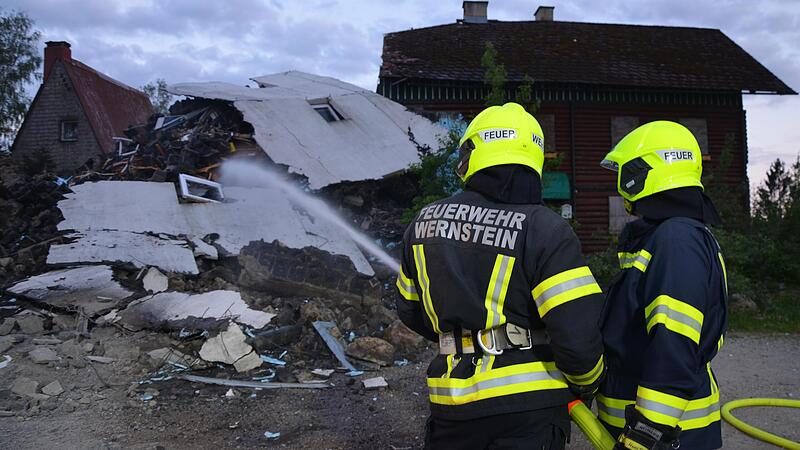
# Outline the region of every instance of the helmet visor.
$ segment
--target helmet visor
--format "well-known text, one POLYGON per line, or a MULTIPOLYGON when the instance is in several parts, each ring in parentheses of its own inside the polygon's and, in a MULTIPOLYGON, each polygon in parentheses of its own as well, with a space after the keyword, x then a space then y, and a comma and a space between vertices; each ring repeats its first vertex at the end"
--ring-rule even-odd
POLYGON ((612 171, 617 172, 619 171, 619 165, 617 162, 606 159, 605 159, 601 161, 600 165, 604 168, 612 171))

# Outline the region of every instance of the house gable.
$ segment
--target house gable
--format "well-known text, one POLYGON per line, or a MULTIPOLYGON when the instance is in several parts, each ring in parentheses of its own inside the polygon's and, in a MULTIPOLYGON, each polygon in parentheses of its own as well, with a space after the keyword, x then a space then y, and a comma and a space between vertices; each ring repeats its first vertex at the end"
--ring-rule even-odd
POLYGON ((54 168, 58 173, 65 174, 70 173, 92 158, 99 156, 102 152, 89 121, 86 115, 63 62, 59 61, 54 64, 48 79, 41 85, 12 146, 12 157, 19 161, 28 158, 32 158, 45 151, 54 164, 54 168), (62 140, 62 125, 65 122, 76 124, 76 140, 62 140))

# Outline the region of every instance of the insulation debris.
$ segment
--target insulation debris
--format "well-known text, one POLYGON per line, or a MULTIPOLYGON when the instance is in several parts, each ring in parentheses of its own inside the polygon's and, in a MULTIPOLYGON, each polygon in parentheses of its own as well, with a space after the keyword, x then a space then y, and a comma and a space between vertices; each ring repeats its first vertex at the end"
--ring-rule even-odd
POLYGON ((177 330, 184 328, 201 328, 223 321, 234 321, 258 329, 262 328, 268 324, 275 315, 249 308, 242 298, 239 292, 220 290, 199 294, 193 294, 181 292, 165 292, 146 297, 133 302, 118 314, 122 317, 121 323, 131 329, 153 328, 164 327, 177 330))

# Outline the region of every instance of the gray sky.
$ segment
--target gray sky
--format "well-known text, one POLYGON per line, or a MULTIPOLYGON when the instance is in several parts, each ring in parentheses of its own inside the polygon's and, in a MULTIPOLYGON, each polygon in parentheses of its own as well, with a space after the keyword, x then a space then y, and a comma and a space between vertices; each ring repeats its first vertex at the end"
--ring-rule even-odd
MULTIPOLYGON (((170 82, 219 80, 245 85, 250 77, 293 69, 333 76, 373 90, 376 86, 384 33, 451 22, 461 17, 461 1, 387 0, 229 0, 210 2, 191 0, 5 0, 5 8, 25 11, 34 19, 45 40, 66 40, 72 43, 73 57, 134 87, 161 77, 170 82)), ((601 2, 586 0, 547 0, 544 4, 555 6, 555 20, 594 22, 693 26, 719 28, 795 90, 800 90, 800 0, 767 0, 756 2, 744 0, 608 0, 601 2)), ((775 156, 793 161, 800 150, 800 96, 745 96, 748 124, 751 182, 758 182, 775 156)), ((492 0, 489 5, 489 19, 529 20, 539 3, 535 0, 492 0)))

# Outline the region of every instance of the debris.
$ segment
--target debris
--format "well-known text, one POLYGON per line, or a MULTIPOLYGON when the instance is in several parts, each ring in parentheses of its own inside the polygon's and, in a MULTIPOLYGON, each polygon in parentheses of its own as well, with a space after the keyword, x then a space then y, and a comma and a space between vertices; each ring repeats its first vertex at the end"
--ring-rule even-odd
POLYGON ((8 355, 4 355, 3 357, 3 361, 0 361, 0 369, 5 368, 13 359, 12 357, 8 355))
POLYGON ((190 238, 190 242, 194 247, 193 253, 195 257, 200 257, 211 260, 218 260, 219 256, 219 253, 216 247, 207 243, 200 239, 196 238, 190 238))
POLYGON ((281 433, 279 432, 274 432, 266 431, 264 434, 264 435, 267 439, 274 440, 278 439, 281 435, 281 433))
POLYGON ((84 358, 90 362, 94 362, 104 364, 109 364, 115 361, 113 358, 101 356, 88 355, 84 358))
POLYGON ((0 336, 4 336, 9 334, 12 332, 16 322, 13 318, 5 318, 0 325, 0 336))
POLYGON ((273 349, 279 347, 284 347, 298 340, 304 328, 299 325, 286 325, 271 329, 254 332, 252 343, 253 347, 259 352, 273 349))
POLYGON ((272 161, 307 177, 311 190, 348 180, 378 179, 405 169, 410 165, 419 161, 418 145, 410 140, 410 132, 421 145, 438 148, 438 136, 447 133, 427 119, 408 111, 405 107, 376 93, 335 79, 302 72, 292 71, 253 78, 262 88, 257 89, 246 88, 222 82, 184 83, 169 86, 168 91, 172 94, 228 101, 241 112, 244 120, 253 125, 255 140, 272 161), (314 104, 310 104, 309 99, 321 99, 314 104), (342 114, 347 114, 347 120, 340 121, 342 114))
POLYGON ((172 348, 165 347, 150 351, 146 354, 152 359, 153 365, 157 368, 161 368, 164 364, 168 364, 182 368, 191 369, 204 369, 210 366, 208 363, 199 358, 192 357, 172 348))
POLYGON ((363 380, 363 384, 365 389, 370 390, 374 389, 387 388, 388 384, 384 378, 385 377, 376 377, 363 380))
POLYGON ((116 308, 106 314, 100 317, 95 321, 96 325, 100 326, 117 322, 122 318, 118 314, 119 311, 116 308))
POLYGON ((394 365, 398 367, 402 367, 407 365, 411 362, 410 361, 404 358, 403 359, 394 361, 394 365))
POLYGON ((402 352, 411 352, 425 346, 427 341, 424 337, 406 327, 400 320, 397 320, 387 327, 384 333, 384 339, 393 345, 398 350, 402 352))
POLYGON ((333 369, 315 369, 310 372, 314 375, 324 378, 328 378, 336 371, 333 369))
POLYGON ((27 396, 31 396, 36 393, 40 382, 24 377, 18 377, 12 384, 10 388, 11 392, 15 394, 23 397, 27 396))
POLYGON ((52 264, 115 261, 131 264, 135 267, 154 266, 167 272, 199 274, 188 236, 218 235, 215 244, 228 253, 236 255, 248 244, 255 241, 273 242, 277 240, 287 247, 298 249, 312 246, 335 255, 342 255, 350 259, 358 272, 371 277, 375 273, 367 259, 349 235, 299 205, 293 204, 278 188, 226 186, 226 203, 180 204, 173 184, 141 181, 102 181, 73 186, 73 192, 57 205, 65 217, 58 225, 59 230, 73 230, 69 237, 77 240, 68 244, 51 246, 47 261, 52 264))
POLYGON ((179 375, 175 377, 186 381, 234 387, 264 389, 291 388, 306 389, 318 389, 331 387, 329 384, 314 384, 292 383, 259 382, 224 379, 200 376, 192 375, 179 375))
POLYGON ((104 350, 103 355, 116 361, 126 361, 130 362, 138 360, 141 352, 139 347, 126 342, 114 341, 110 341, 103 344, 103 348, 104 350))
POLYGON ((42 393, 51 396, 57 396, 64 392, 63 388, 59 381, 56 380, 46 385, 42 388, 42 393))
POLYGON ((34 345, 57 345, 62 343, 62 340, 55 338, 35 338, 31 340, 34 345))
POLYGON ((387 366, 391 365, 394 359, 395 349, 390 343, 382 339, 374 337, 359 337, 352 341, 346 348, 346 354, 355 358, 375 363, 383 366, 387 366))
POLYGON ((236 397, 236 395, 235 391, 231 388, 223 395, 227 398, 231 398, 236 397))
POLYGON ((246 336, 235 323, 229 322, 227 329, 221 332, 216 336, 208 339, 201 348, 199 353, 200 357, 207 361, 214 362, 221 362, 227 364, 233 364, 238 372, 243 372, 258 367, 262 364, 261 358, 255 353, 250 345, 246 343, 246 336))
POLYGON ((21 332, 25 334, 35 334, 40 333, 44 331, 44 322, 42 318, 38 316, 32 314, 28 314, 21 317, 17 317, 15 320, 21 332))
MULTIPOLYGON (((256 241, 242 248, 238 258, 241 271, 238 282, 240 286, 254 289, 279 296, 293 296, 337 298, 360 303, 365 296, 379 301, 382 293, 380 283, 372 283, 364 275, 365 269, 360 269, 344 256, 334 254, 311 246, 300 249, 291 248, 283 242, 266 242, 256 241)), ((369 276, 373 273, 370 267, 369 276)))
POLYGON ((184 240, 173 239, 150 235, 111 230, 90 229, 84 232, 71 233, 65 236, 73 240, 70 244, 51 245, 46 262, 51 265, 70 264, 125 263, 137 268, 149 266, 156 266, 168 272, 182 273, 195 275, 199 273, 192 251, 184 240))
POLYGON ((263 362, 259 356, 254 350, 238 360, 233 364, 235 369, 239 372, 246 372, 261 366, 263 362))
POLYGON ((333 322, 315 321, 313 325, 315 329, 320 335, 335 357, 339 360, 342 365, 352 373, 361 372, 352 365, 345 355, 344 346, 341 341, 341 333, 333 322))
POLYGON ((113 279, 113 272, 111 267, 102 265, 96 266, 86 266, 57 270, 31 277, 10 287, 9 291, 26 298, 42 302, 54 307, 73 310, 80 307, 88 315, 93 316, 106 312, 114 307, 120 302, 131 296, 133 292, 126 289, 113 279))
POLYGON ((167 291, 169 282, 168 278, 155 267, 150 267, 147 271, 142 281, 144 290, 153 294, 167 291))
POLYGON ((166 292, 147 297, 134 301, 124 310, 120 312, 123 324, 127 327, 133 329, 139 329, 149 327, 155 328, 166 326, 173 329, 190 328, 205 328, 201 324, 217 323, 231 320, 260 329, 267 325, 275 315, 250 309, 241 297, 240 292, 217 290, 201 294, 194 294, 179 292, 166 292))
POLYGON ((260 355, 261 360, 267 363, 279 366, 285 366, 286 362, 282 360, 278 359, 265 355, 260 355))
POLYGON ((61 359, 58 355, 52 348, 46 347, 38 347, 28 353, 28 357, 35 363, 38 364, 44 364, 50 362, 57 361, 61 359))
POLYGON ((185 174, 179 174, 179 184, 181 196, 186 200, 203 203, 210 202, 218 203, 224 199, 222 184, 197 177, 185 174))
POLYGON ((16 340, 11 336, 2 336, 4 337, 0 337, 0 353, 4 353, 5 352, 13 346, 16 340))

